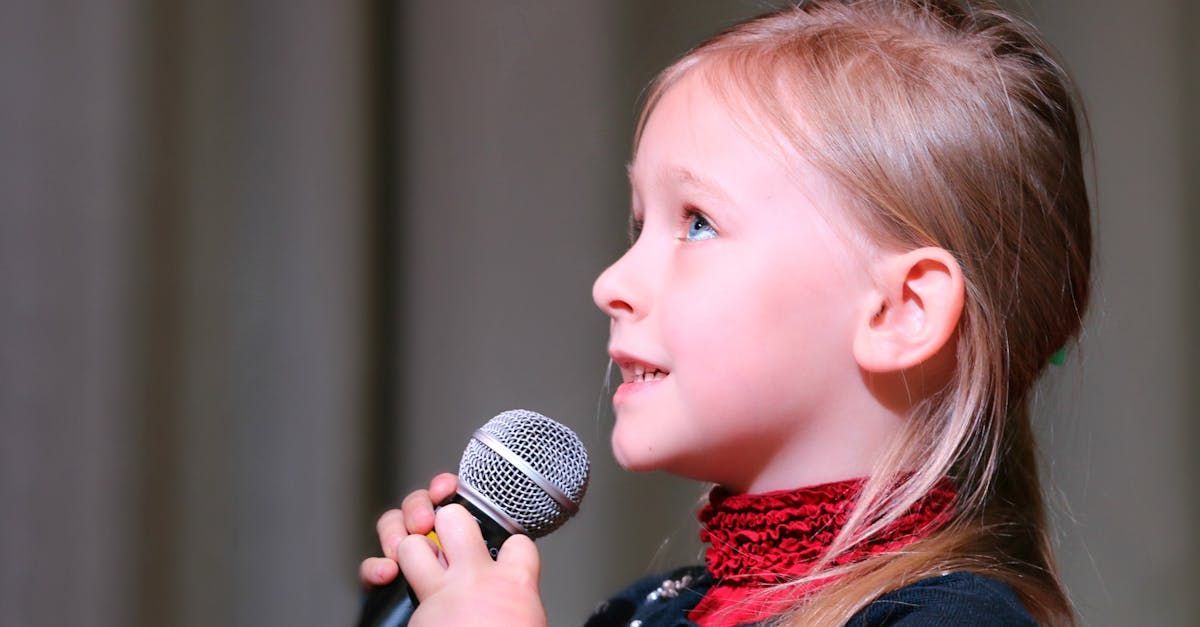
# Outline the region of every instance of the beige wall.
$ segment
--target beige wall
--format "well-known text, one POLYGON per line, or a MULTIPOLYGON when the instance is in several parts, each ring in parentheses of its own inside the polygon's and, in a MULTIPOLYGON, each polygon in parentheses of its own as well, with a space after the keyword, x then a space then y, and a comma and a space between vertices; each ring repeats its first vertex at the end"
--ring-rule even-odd
POLYGON ((1200 555, 1196 445, 1200 431, 1197 427, 1196 305, 1200 287, 1195 277, 1200 261, 1189 242, 1197 236, 1197 136, 1195 123, 1198 59, 1194 42, 1200 25, 1193 3, 1152 0, 1147 2, 1037 3, 1032 16, 1061 52, 1083 92, 1094 134, 1095 176, 1092 186, 1098 238, 1096 299, 1081 350, 1069 365, 1046 380, 1041 440, 1047 456, 1048 486, 1055 498, 1062 570, 1082 615, 1096 625, 1193 624, 1200 614, 1195 563, 1200 555))

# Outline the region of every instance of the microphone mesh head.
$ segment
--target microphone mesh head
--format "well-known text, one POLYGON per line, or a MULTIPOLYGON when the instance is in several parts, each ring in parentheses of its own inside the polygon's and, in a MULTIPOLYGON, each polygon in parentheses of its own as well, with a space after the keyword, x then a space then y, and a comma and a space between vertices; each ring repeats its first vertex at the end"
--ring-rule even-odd
POLYGON ((576 434, 564 425, 533 411, 519 409, 507 411, 493 418, 480 429, 509 449, 568 497, 575 508, 564 507, 538 485, 538 481, 475 438, 470 440, 460 462, 459 479, 488 499, 523 528, 528 536, 536 539, 558 528, 572 515, 584 496, 589 480, 590 464, 586 450, 576 434))

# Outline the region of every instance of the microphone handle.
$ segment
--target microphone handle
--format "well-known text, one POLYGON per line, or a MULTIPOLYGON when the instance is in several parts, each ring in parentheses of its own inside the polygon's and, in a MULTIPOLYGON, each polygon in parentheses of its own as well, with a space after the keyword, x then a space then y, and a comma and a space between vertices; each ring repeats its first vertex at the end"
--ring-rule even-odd
MULTIPOLYGON (((367 593, 357 627, 406 627, 419 602, 401 573, 398 573, 396 579, 386 586, 374 587, 367 593)), ((460 495, 454 494, 438 505, 439 508, 454 503, 461 505, 477 520, 485 543, 493 560, 496 558, 502 544, 511 534, 501 526, 460 495)))

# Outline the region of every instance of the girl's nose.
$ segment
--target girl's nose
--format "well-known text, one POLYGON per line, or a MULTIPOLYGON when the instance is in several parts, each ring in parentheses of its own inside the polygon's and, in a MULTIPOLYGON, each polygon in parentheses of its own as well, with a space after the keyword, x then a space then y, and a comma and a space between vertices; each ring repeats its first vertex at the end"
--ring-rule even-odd
POLYGON ((595 303, 606 315, 615 320, 621 318, 640 318, 646 314, 646 304, 643 297, 644 287, 639 284, 630 271, 632 267, 631 259, 633 248, 600 274, 593 286, 593 298, 595 303))

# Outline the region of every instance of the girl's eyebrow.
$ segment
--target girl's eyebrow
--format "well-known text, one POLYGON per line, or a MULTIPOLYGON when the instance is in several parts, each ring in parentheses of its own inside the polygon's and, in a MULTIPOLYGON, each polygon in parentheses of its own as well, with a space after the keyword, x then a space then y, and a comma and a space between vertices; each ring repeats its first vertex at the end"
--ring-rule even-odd
MULTIPOLYGON (((659 173, 659 180, 669 184, 673 183, 691 188, 698 192, 711 198, 730 203, 730 197, 720 186, 683 166, 664 166, 659 173)), ((637 181, 633 172, 633 163, 627 163, 626 168, 631 187, 637 188, 637 181)))

